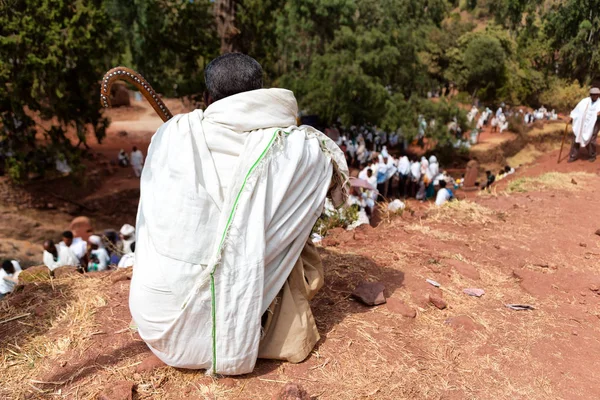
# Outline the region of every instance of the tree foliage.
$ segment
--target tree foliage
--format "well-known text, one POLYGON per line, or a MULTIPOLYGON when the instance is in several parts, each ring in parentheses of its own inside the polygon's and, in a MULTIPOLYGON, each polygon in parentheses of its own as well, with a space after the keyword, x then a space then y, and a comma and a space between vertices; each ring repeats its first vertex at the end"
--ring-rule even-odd
POLYGON ((29 171, 42 173, 59 158, 71 159, 79 155, 74 146, 86 142, 86 133, 91 132, 99 142, 104 137, 107 121, 100 113, 98 101, 100 87, 98 82, 103 73, 110 65, 112 54, 121 51, 116 30, 104 9, 100 0, 82 0, 75 2, 60 0, 17 0, 8 4, 3 1, 0 12, 0 153, 7 161, 10 174, 14 179, 24 179, 29 171), (74 143, 67 136, 68 132, 74 132, 74 143))
POLYGON ((1 156, 7 154, 13 176, 22 177, 26 171, 41 171, 57 157, 76 157, 76 145, 85 143, 86 132, 92 132, 101 141, 107 124, 96 106, 97 82, 105 69, 120 63, 139 70, 159 91, 168 96, 199 95, 204 90, 203 71, 207 62, 219 53, 219 33, 237 49, 258 59, 266 73, 266 84, 293 89, 304 112, 318 115, 324 123, 369 124, 390 131, 401 130, 408 139, 416 134, 418 114, 435 121, 428 133, 442 143, 447 137, 446 125, 455 119, 465 129, 469 129, 463 111, 451 101, 429 101, 427 95, 447 93, 449 88, 457 88, 464 103, 478 99, 488 104, 500 103, 554 106, 564 111, 600 74, 600 0, 541 1, 537 0, 227 0, 227 20, 236 24, 225 33, 218 30, 212 0, 78 0, 70 3, 63 0, 6 0, 0 14, 0 52, 1 156), (72 143, 65 132, 74 132, 72 143))

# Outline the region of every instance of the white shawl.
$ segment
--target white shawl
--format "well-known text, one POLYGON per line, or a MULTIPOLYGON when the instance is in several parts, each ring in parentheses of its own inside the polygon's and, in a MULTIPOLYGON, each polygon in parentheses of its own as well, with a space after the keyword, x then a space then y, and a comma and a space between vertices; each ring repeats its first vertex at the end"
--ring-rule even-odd
MULTIPOLYGON (((320 215, 331 181, 345 185, 348 174, 344 156, 337 145, 326 136, 310 127, 296 127, 297 104, 292 92, 281 89, 263 89, 238 94, 214 103, 204 112, 200 110, 175 116, 158 130, 151 143, 142 176, 135 266, 132 287, 136 284, 136 272, 141 262, 155 262, 147 255, 157 253, 155 259, 163 265, 169 286, 181 304, 181 311, 159 333, 145 334, 140 326, 140 334, 156 355, 169 365, 185 368, 208 369, 214 373, 232 375, 248 373, 253 370, 258 352, 261 328, 261 316, 283 286, 300 254, 315 222, 320 215), (229 150, 234 157, 229 182, 220 182, 215 166, 216 157, 226 156, 229 150), (240 154, 227 147, 227 140, 239 137, 245 137, 240 154)), ((135 301, 132 288, 130 307, 134 315, 152 314, 135 301)), ((346 200, 342 197, 333 200, 338 207, 346 200)))
POLYGON ((592 136, 594 127, 597 119, 597 115, 600 110, 600 100, 598 100, 594 103, 592 103, 591 98, 587 97, 579 102, 579 103, 570 115, 573 120, 572 130, 575 136, 575 141, 583 146, 587 146, 592 136))

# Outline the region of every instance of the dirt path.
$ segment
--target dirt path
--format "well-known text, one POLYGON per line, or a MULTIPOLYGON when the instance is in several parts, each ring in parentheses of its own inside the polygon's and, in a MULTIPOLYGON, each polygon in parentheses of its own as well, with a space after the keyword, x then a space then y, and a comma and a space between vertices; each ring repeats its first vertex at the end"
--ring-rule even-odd
POLYGON ((0 305, 0 321, 27 312, 31 315, 0 325, 0 350, 3 373, 8 379, 0 390, 0 397, 91 399, 108 388, 133 386, 135 399, 268 399, 288 381, 297 382, 318 399, 588 399, 600 392, 600 384, 594 374, 600 366, 600 242, 597 206, 600 196, 599 163, 556 164, 556 152, 541 157, 536 164, 519 170, 511 180, 502 180, 492 194, 482 195, 440 209, 417 207, 415 214, 396 217, 376 228, 332 232, 321 251, 326 269, 326 285, 312 304, 322 339, 309 358, 299 365, 261 360, 252 375, 225 379, 206 378, 203 373, 164 368, 151 371, 138 371, 149 352, 137 334, 129 330, 130 317, 127 305, 129 281, 115 279, 114 274, 56 279, 51 283, 30 284, 0 305), (349 297, 352 290, 362 280, 384 282, 389 303, 373 308, 363 306, 349 297), (428 295, 440 295, 449 306, 441 311, 428 303, 428 295), (514 311, 504 307, 508 302, 534 305, 534 311, 514 311), (482 288, 487 293, 479 299, 461 293, 466 288, 482 288), (433 279, 442 284, 439 290, 424 280, 433 279), (416 312, 416 318, 404 317, 407 308, 416 312))

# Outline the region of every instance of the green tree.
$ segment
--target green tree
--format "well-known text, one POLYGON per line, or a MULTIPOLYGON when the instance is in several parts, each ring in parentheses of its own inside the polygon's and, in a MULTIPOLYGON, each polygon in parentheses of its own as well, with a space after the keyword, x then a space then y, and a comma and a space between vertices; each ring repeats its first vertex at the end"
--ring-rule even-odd
POLYGON ((557 2, 544 18, 545 22, 544 28, 555 56, 553 60, 557 65, 559 76, 566 78, 575 78, 582 82, 600 78, 600 0, 569 0, 561 2, 557 2))
POLYGON ((110 65, 113 54, 121 49, 115 28, 100 0, 81 0, 74 2, 62 0, 17 0, 0 4, 0 155, 5 161, 11 176, 16 179, 25 179, 28 172, 44 173, 49 166, 53 166, 56 158, 65 158, 74 165, 79 154, 75 147, 86 143, 86 133, 91 132, 99 142, 104 136, 108 121, 101 116, 99 102, 100 78, 110 65))
POLYGON ((106 6, 125 34, 122 38, 127 46, 119 61, 137 70, 160 92, 167 96, 181 97, 201 94, 205 88, 203 76, 204 67, 213 58, 219 54, 219 41, 212 12, 213 6, 209 0, 135 0, 131 3, 117 0, 109 0, 106 6))

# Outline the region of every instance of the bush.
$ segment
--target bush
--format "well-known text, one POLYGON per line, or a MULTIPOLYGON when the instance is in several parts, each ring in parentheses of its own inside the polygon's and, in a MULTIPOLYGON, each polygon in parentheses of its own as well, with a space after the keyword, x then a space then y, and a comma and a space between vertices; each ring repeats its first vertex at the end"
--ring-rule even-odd
POLYGON ((550 82, 549 87, 539 97, 540 102, 548 109, 554 109, 558 112, 569 112, 578 104, 580 100, 588 96, 588 90, 586 87, 582 87, 577 81, 568 81, 564 79, 555 79, 550 82))

